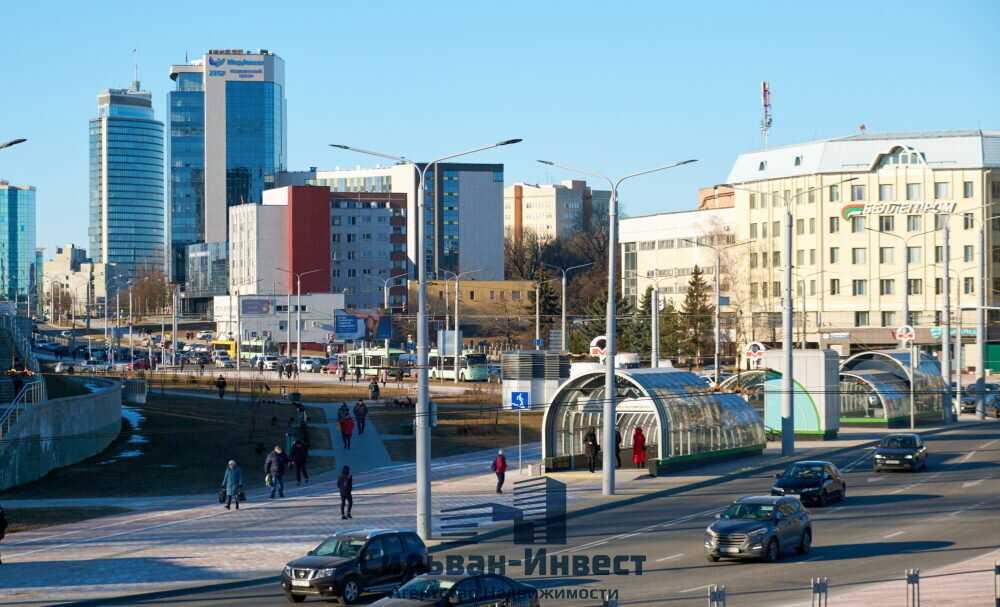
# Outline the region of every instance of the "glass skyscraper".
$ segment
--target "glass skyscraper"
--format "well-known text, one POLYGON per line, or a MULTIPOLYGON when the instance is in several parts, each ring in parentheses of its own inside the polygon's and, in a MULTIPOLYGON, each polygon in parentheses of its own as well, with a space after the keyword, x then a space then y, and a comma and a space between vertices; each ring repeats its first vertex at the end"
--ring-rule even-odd
POLYGON ((268 51, 212 50, 203 57, 172 68, 171 77, 176 83, 175 90, 168 93, 170 145, 169 162, 170 211, 173 278, 179 282, 204 285, 218 282, 186 275, 200 265, 187 263, 188 245, 226 241, 228 237, 228 207, 237 204, 261 202, 263 191, 276 186, 278 173, 286 169, 286 103, 284 93, 284 63, 279 57, 268 51))
POLYGON ((165 271, 164 191, 163 174, 164 151, 163 123, 154 119, 150 93, 139 90, 139 82, 134 82, 131 89, 110 89, 98 94, 98 116, 90 121, 90 197, 89 252, 94 261, 119 264, 130 277, 145 271, 165 271))
POLYGON ((36 238, 36 192, 33 186, 16 186, 0 180, 0 289, 5 299, 27 301, 35 284, 36 238))

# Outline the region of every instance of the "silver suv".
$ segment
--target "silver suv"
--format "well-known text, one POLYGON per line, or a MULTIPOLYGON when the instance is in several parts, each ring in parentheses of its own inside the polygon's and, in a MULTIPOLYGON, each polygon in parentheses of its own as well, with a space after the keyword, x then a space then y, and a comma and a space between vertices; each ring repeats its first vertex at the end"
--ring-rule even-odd
POLYGON ((785 496, 754 496, 740 498, 717 516, 717 520, 707 528, 704 543, 706 558, 713 563, 724 557, 741 559, 758 558, 770 562, 778 561, 782 554, 794 550, 801 554, 807 553, 810 549, 812 541, 811 519, 797 498, 785 496))

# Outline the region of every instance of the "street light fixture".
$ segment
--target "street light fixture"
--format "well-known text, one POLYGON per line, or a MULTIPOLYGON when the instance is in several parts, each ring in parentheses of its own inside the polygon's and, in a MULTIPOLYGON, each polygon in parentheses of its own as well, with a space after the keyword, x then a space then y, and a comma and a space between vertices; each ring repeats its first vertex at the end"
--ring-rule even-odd
POLYGON ((936 232, 936 230, 928 230, 915 234, 910 235, 905 237, 897 234, 865 226, 865 230, 894 238, 902 242, 904 246, 903 255, 904 269, 903 310, 903 325, 910 325, 909 292, 909 242, 915 238, 936 232))
POLYGON ((544 266, 561 271, 561 352, 567 352, 567 329, 566 325, 567 301, 567 274, 573 270, 594 265, 594 261, 583 264, 566 267, 562 267, 542 262, 543 267, 544 266))
POLYGON ((615 181, 605 175, 560 164, 547 160, 537 160, 542 164, 589 176, 606 181, 611 187, 609 211, 608 282, 606 330, 606 370, 603 412, 603 443, 605 447, 603 454, 602 494, 607 496, 615 494, 615 461, 614 450, 610 447, 616 444, 615 417, 616 385, 615 376, 616 332, 616 302, 615 298, 617 269, 616 265, 618 241, 618 189, 623 182, 632 178, 696 162, 693 158, 626 175, 615 181))
POLYGON ((28 141, 24 138, 17 138, 6 142, 0 143, 0 149, 4 149, 28 141))
MULTIPOLYGON (((462 276, 482 272, 482 268, 458 273, 447 270, 441 271, 446 275, 450 274, 454 277, 456 285, 455 290, 455 307, 454 311, 455 319, 455 323, 453 337, 454 361, 454 383, 459 383, 459 363, 461 355, 461 348, 459 336, 460 327, 459 310, 460 280, 462 276)), ((439 344, 440 351, 439 354, 443 356, 444 352, 443 344, 439 344)))
MULTIPOLYGON (((295 276, 296 280, 296 340, 297 344, 296 353, 296 370, 301 369, 301 278, 310 274, 323 271, 325 268, 317 268, 302 272, 294 272, 290 270, 276 267, 275 269, 295 276)), ((290 340, 291 333, 290 326, 288 335, 290 340)))
POLYGON ((642 278, 653 283, 654 287, 650 294, 650 299, 649 303, 650 307, 651 321, 650 368, 658 368, 660 359, 659 350, 660 332, 659 327, 659 295, 660 283, 669 277, 654 278, 646 276, 642 277, 634 270, 625 270, 623 273, 623 280, 629 277, 642 278))
POLYGON ((503 140, 496 143, 440 157, 422 166, 407 158, 341 144, 330 144, 331 147, 395 161, 413 166, 418 173, 417 210, 417 264, 418 286, 417 343, 417 362, 418 386, 415 424, 416 450, 417 533, 424 540, 430 539, 432 534, 431 517, 430 449, 429 400, 427 374, 428 343, 427 334, 427 301, 426 258, 424 254, 425 208, 424 194, 427 170, 440 162, 503 146, 519 143, 521 138, 503 140))

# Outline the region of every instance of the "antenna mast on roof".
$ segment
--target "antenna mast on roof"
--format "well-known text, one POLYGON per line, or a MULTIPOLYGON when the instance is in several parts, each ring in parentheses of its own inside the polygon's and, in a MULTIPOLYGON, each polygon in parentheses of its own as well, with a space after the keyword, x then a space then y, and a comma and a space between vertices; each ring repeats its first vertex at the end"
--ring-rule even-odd
POLYGON ((139 68, 137 58, 138 49, 133 47, 132 51, 134 68, 134 79, 132 85, 133 90, 138 91, 140 90, 139 72, 139 68))
POLYGON ((772 124, 770 93, 769 85, 767 81, 762 81, 761 86, 762 117, 761 122, 761 130, 763 141, 763 147, 766 151, 769 131, 772 124))

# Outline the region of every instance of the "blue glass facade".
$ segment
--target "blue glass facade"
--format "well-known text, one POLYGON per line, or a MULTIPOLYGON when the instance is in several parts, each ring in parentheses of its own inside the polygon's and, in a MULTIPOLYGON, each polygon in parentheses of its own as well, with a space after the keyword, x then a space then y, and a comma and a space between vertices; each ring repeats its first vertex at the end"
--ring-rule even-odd
POLYGON ((170 141, 171 250, 174 281, 183 282, 186 275, 186 245, 202 241, 204 230, 204 94, 201 73, 179 73, 175 90, 168 93, 170 141))
POLYGON ((164 157, 163 124, 154 118, 150 94, 134 90, 110 90, 98 96, 98 117, 90 121, 90 255, 96 262, 117 263, 131 276, 143 269, 163 271, 165 261, 164 198, 163 165, 164 157))
POLYGON ((226 194, 227 206, 249 202, 257 203, 261 201, 263 190, 275 187, 277 172, 284 169, 284 106, 282 85, 272 82, 251 82, 229 81, 226 85, 226 194))
POLYGON ((0 181, 0 289, 4 298, 11 300, 18 298, 26 300, 35 284, 36 238, 36 190, 32 187, 18 187, 0 181))

